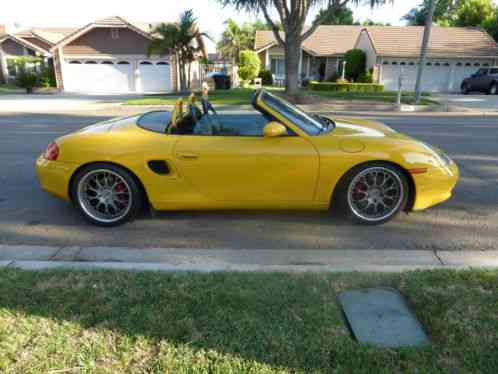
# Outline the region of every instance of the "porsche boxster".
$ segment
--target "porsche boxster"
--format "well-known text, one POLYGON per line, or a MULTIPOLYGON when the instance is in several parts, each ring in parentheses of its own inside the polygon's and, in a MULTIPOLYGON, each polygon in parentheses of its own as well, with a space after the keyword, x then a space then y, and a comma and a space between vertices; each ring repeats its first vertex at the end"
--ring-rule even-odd
POLYGON ((271 209, 294 210, 336 210, 357 223, 379 224, 389 221, 400 212, 422 210, 449 199, 459 177, 458 167, 444 152, 437 148, 400 133, 381 123, 364 119, 334 118, 309 114, 267 90, 255 91, 252 104, 259 115, 220 115, 206 98, 197 104, 195 97, 177 103, 172 111, 154 111, 139 115, 102 122, 55 140, 37 160, 37 173, 42 187, 51 194, 73 203, 89 221, 97 225, 112 226, 132 220, 146 204, 155 210, 271 209))

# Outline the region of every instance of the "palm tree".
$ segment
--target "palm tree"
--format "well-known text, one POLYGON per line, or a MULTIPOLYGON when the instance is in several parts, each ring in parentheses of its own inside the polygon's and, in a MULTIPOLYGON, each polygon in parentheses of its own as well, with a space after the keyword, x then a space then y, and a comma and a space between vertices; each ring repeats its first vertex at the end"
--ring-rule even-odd
POLYGON ((178 23, 162 23, 155 28, 152 33, 155 37, 150 43, 148 47, 148 55, 156 54, 163 55, 173 52, 179 69, 179 76, 180 88, 183 92, 188 89, 190 84, 190 65, 195 59, 198 52, 202 51, 203 46, 202 37, 208 37, 206 33, 201 33, 197 25, 197 19, 194 15, 192 10, 187 10, 181 14, 178 23), (187 75, 187 67, 189 71, 187 75))

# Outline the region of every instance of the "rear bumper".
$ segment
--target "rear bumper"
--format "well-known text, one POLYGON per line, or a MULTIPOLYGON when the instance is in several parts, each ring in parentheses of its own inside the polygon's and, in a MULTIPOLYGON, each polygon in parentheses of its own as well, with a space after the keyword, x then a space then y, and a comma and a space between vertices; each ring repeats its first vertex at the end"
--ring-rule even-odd
POLYGON ((69 189, 69 185, 71 177, 77 168, 77 165, 70 164, 57 161, 49 161, 40 156, 36 162, 36 168, 37 174, 41 187, 47 192, 57 197, 70 202, 69 189))
POLYGON ((445 201, 449 199, 452 196, 453 190, 459 179, 459 170, 457 165, 453 162, 446 167, 431 168, 426 173, 413 175, 416 193, 414 204, 412 210, 416 211, 425 209, 445 201))

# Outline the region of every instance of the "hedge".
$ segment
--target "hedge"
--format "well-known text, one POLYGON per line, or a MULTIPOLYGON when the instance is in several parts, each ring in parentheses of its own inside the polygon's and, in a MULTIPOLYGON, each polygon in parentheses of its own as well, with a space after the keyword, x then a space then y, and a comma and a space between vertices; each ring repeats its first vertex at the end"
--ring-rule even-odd
POLYGON ((370 83, 345 83, 319 82, 313 81, 309 83, 310 90, 323 91, 350 92, 362 92, 366 93, 383 92, 384 90, 384 85, 380 84, 370 83))

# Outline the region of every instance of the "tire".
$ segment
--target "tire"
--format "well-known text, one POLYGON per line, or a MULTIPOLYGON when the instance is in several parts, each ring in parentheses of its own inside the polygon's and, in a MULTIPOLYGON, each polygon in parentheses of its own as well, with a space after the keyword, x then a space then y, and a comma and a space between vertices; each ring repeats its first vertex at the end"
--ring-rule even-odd
POLYGON ((71 187, 71 194, 73 202, 88 221, 98 226, 109 227, 117 226, 133 220, 141 210, 144 202, 144 194, 141 187, 137 182, 133 175, 121 167, 111 164, 103 163, 96 163, 83 168, 77 172, 73 179, 71 187))
POLYGON ((496 82, 495 82, 493 83, 492 83, 489 89, 488 94, 490 95, 494 95, 498 94, 498 86, 496 82))
POLYGON ((389 163, 379 162, 371 162, 356 167, 349 171, 341 180, 334 194, 333 205, 337 207, 340 213, 348 219, 357 224, 370 225, 379 225, 390 221, 406 208, 410 192, 410 188, 406 176, 402 169, 389 163))
POLYGON ((463 83, 461 87, 461 93, 464 95, 468 95, 470 91, 469 88, 468 83, 463 83))

